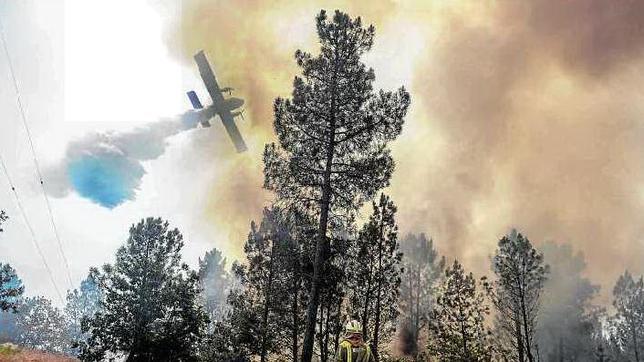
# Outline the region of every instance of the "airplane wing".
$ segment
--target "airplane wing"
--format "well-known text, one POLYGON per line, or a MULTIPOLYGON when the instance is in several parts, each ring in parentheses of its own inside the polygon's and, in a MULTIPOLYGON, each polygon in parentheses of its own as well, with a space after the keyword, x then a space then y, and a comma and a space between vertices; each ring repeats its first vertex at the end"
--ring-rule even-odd
POLYGON ((199 51, 194 57, 199 69, 200 74, 213 101, 213 107, 215 108, 215 112, 220 116, 221 120, 237 151, 238 152, 243 152, 247 150, 247 147, 235 123, 231 112, 223 107, 225 101, 214 74, 203 51, 199 51))

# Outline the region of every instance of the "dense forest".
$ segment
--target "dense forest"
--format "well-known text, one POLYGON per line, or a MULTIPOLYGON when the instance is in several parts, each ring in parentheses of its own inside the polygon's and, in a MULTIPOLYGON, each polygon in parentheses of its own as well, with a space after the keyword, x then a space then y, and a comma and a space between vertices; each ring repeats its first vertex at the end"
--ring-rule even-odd
MULTIPOLYGON (((335 361, 345 323, 357 319, 377 361, 644 361, 644 278, 625 271, 614 284, 611 307, 594 304, 600 287, 585 277, 585 257, 566 244, 536 243, 515 229, 499 239, 490 259, 489 275, 474 275, 458 260, 448 260, 426 233, 399 233, 396 201, 384 193, 396 166, 387 145, 401 133, 411 97, 404 87, 390 92, 372 89, 376 74, 360 60, 374 43, 375 29, 339 11, 330 16, 323 11, 316 18, 320 49, 317 55, 298 50, 294 58, 302 73, 294 78, 291 98, 274 101, 274 127, 277 142, 266 145, 264 152, 264 187, 274 194, 274 201, 264 209, 262 219, 251 223, 246 238, 241 237, 245 259, 230 263, 217 248, 206 252, 195 271, 182 261, 181 251, 185 242, 181 232, 160 218, 148 217, 130 226, 128 238, 117 251, 113 263, 90 269, 78 288, 67 292, 65 304, 60 309, 43 297, 27 297, 19 276, 11 266, 0 262, 0 342, 11 342, 27 347, 71 355, 87 361, 116 360, 139 361, 335 361)), ((0 213, 0 227, 11 227, 11 220, 4 212, 0 213)))

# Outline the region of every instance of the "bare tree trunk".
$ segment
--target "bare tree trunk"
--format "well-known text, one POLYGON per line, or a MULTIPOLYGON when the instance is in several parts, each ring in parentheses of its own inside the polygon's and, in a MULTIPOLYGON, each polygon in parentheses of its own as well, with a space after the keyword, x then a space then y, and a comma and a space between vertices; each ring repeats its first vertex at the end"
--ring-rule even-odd
POLYGON ((421 294, 420 287, 421 283, 420 276, 420 267, 418 267, 416 271, 416 300, 415 307, 416 305, 414 332, 414 355, 416 360, 418 354, 418 344, 420 329, 420 292, 421 294))
POLYGON ((633 338, 634 356, 636 362, 640 362, 639 353, 638 349, 639 349, 637 338, 637 334, 640 329, 640 327, 636 326, 634 322, 632 320, 631 327, 633 338))
POLYGON ((315 328, 322 285, 322 278, 323 270, 326 264, 329 246, 329 241, 327 237, 328 221, 332 189, 331 188, 331 175, 335 141, 335 97, 332 98, 331 115, 329 143, 326 152, 326 161, 322 191, 321 209, 319 223, 314 266, 314 272, 312 281, 311 292, 307 309, 307 316, 302 355, 302 362, 311 362, 313 353, 313 348, 315 333, 315 328))
POLYGON ((323 302, 320 306, 319 314, 317 322, 318 326, 318 328, 317 326, 318 332, 316 336, 320 352, 320 360, 323 360, 324 356, 323 345, 323 327, 325 315, 324 312, 324 306, 323 302))
POLYGON ((292 353, 292 362, 298 362, 298 355, 299 347, 298 349, 299 327, 299 307, 298 303, 300 286, 299 285, 299 271, 296 271, 296 275, 294 281, 294 291, 292 307, 292 316, 293 324, 291 337, 292 339, 292 347, 291 345, 292 353))
POLYGON ((370 262, 370 267, 369 276, 367 282, 367 289, 365 293, 364 304, 362 316, 361 320, 362 326, 362 330, 364 338, 368 339, 369 308, 372 290, 372 283, 371 276, 373 273, 373 263, 370 262))
MULTIPOLYGON (((468 348, 467 344, 468 338, 465 326, 464 321, 461 321, 461 332, 463 341, 462 345, 463 349, 463 354, 465 358, 466 361, 470 361, 468 348)), ((462 308, 459 304, 459 315, 462 316, 463 314, 462 308)))
MULTIPOLYGON (((337 354, 338 351, 340 340, 341 327, 335 334, 334 346, 334 350, 337 354)), ((340 299, 338 299, 337 307, 337 311, 338 319, 341 314, 342 304, 342 300, 340 299)))
POLYGON ((383 227, 381 222, 380 231, 380 235, 378 249, 378 269, 376 298, 375 313, 374 335, 372 344, 374 357, 376 362, 379 362, 379 354, 378 350, 381 313, 381 299, 382 279, 382 275, 383 241, 384 237, 383 232, 383 227))
POLYGON ((528 321, 526 309, 525 304, 524 295, 522 291, 521 298, 521 310, 522 314, 524 331, 525 335, 525 342, 526 354, 529 362, 534 362, 534 360, 531 349, 530 339, 531 339, 528 328, 528 321))
POLYGON ((515 334, 517 346, 517 350, 519 359, 519 362, 524 362, 525 360, 524 353, 523 338, 521 328, 521 324, 518 315, 515 315, 515 325, 516 327, 515 334))
POLYGON ((265 296, 264 301, 264 309, 262 319, 262 332, 261 339, 262 341, 260 355, 260 362, 266 362, 267 358, 268 321, 270 309, 273 279, 274 275, 274 271, 273 269, 276 247, 276 243, 274 240, 271 246, 271 250, 269 266, 269 273, 267 283, 265 296))
POLYGON ((323 350, 323 355, 322 362, 326 362, 328 361, 329 349, 328 349, 330 333, 329 325, 331 316, 330 311, 331 307, 331 303, 328 303, 326 307, 325 331, 323 339, 323 344, 321 347, 322 352, 323 350))

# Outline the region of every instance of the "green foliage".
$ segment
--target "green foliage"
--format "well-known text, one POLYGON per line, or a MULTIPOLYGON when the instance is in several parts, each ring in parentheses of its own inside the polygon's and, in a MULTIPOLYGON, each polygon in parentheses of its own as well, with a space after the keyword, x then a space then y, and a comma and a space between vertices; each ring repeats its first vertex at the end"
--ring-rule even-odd
POLYGON ((264 187, 276 193, 278 206, 287 208, 296 207, 319 219, 308 307, 302 361, 308 362, 312 359, 315 328, 323 287, 323 277, 331 249, 328 230, 349 227, 358 208, 388 184, 394 168, 394 163, 386 144, 399 135, 410 101, 409 94, 402 88, 395 92, 373 92, 374 72, 361 62, 361 57, 372 47, 375 30, 373 26, 363 27, 360 17, 353 19, 338 10, 330 20, 324 10, 315 19, 321 51, 316 57, 299 49, 294 55, 303 75, 294 78, 292 99, 277 98, 274 103, 274 128, 279 142, 266 145, 264 152, 264 187))
POLYGON ((274 105, 274 126, 280 145, 267 145, 264 156, 265 164, 265 186, 276 193, 281 201, 294 199, 319 211, 325 187, 329 187, 333 196, 331 204, 333 210, 351 212, 364 201, 373 197, 378 190, 388 184, 394 164, 386 145, 388 141, 395 139, 402 130, 403 119, 409 105, 409 94, 402 88, 395 93, 382 91, 375 94, 372 87, 375 76, 373 70, 366 67, 359 58, 372 47, 375 30, 372 26, 364 29, 360 18, 352 19, 346 14, 337 11, 330 22, 325 11, 321 11, 316 20, 321 50, 317 57, 299 49, 294 56, 302 71, 302 76, 295 77, 292 99, 277 98, 274 105))
POLYGON ((16 346, 12 344, 8 343, 4 344, 0 344, 0 356, 3 357, 8 358, 20 352, 20 349, 16 346))
POLYGON ((114 265, 104 265, 100 282, 103 296, 98 312, 82 326, 82 332, 91 335, 82 346, 81 358, 85 360, 102 360, 107 355, 126 356, 131 361, 147 361, 151 360, 168 361, 181 360, 185 361, 196 360, 200 353, 199 346, 205 333, 207 317, 199 302, 198 275, 181 262, 180 250, 183 246, 183 237, 177 229, 169 229, 169 223, 158 218, 146 218, 130 228, 130 235, 125 245, 118 249, 114 265))
POLYGON ((24 289, 22 282, 18 277, 14 269, 8 264, 0 263, 0 312, 2 312, 10 310, 15 311, 20 303, 24 289))
MULTIPOLYGON (((24 287, 21 280, 18 277, 15 270, 8 264, 0 263, 0 313, 10 310, 15 311, 18 305, 21 301, 21 297, 24 291, 24 287)), ((3 232, 2 225, 8 218, 7 214, 2 210, 0 210, 0 232, 3 232)))
POLYGON ((430 325, 431 335, 429 346, 430 353, 440 361, 453 362, 463 362, 490 361, 492 357, 492 348, 490 338, 491 333, 485 326, 485 318, 489 313, 489 308, 485 303, 483 292, 477 291, 476 282, 472 273, 466 274, 460 263, 456 260, 451 268, 447 268, 444 279, 441 284, 430 325))

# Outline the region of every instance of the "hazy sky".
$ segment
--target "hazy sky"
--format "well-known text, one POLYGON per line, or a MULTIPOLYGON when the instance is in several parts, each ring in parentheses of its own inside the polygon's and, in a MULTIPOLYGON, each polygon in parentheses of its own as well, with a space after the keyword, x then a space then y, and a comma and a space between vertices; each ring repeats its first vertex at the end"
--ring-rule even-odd
MULTIPOLYGON (((376 86, 390 90, 404 84, 412 93, 412 106, 401 137, 392 146, 398 167, 388 191, 398 205, 401 230, 430 233, 443 253, 458 257, 476 273, 489 273, 488 260, 499 237, 516 226, 538 245, 546 241, 567 242, 587 256, 590 277, 602 283, 605 296, 624 267, 641 274, 644 256, 642 183, 644 179, 644 71, 644 3, 631 1, 574 1, 537 0, 529 2, 431 1, 279 1, 186 0, 179 2, 151 1, 64 1, 1 1, 0 14, 26 107, 39 159, 48 172, 46 183, 51 193, 54 212, 77 282, 90 266, 107 262, 127 235, 128 226, 144 215, 165 216, 186 235, 185 258, 193 264, 206 249, 216 246, 232 257, 238 257, 251 219, 257 218, 270 196, 261 190, 261 153, 264 143, 272 141, 271 104, 276 95, 288 96, 296 69, 292 54, 298 47, 315 53, 314 15, 322 8, 344 10, 376 25, 375 49, 364 60, 376 70, 376 86), (190 57, 199 49, 205 49, 223 86, 233 86, 246 101, 246 120, 239 123, 251 150, 243 155, 235 154, 221 126, 186 131, 170 138, 160 157, 134 157, 129 141, 156 127, 149 123, 182 113, 190 107, 184 92, 193 88, 206 100, 190 57), (135 198, 108 209, 80 196, 61 181, 73 157, 104 152, 145 171, 141 179, 125 180, 135 192, 135 198)), ((6 59, 0 56, 0 147, 61 288, 67 286, 10 83, 6 59)), ((24 280, 29 294, 55 295, 35 253, 6 183, 0 183, 0 204, 12 217, 0 239, 0 259, 14 265, 24 280)))
MULTIPOLYGON (((162 20, 159 13, 143 1, 67 1, 63 2, 23 1, 2 1, 0 16, 22 95, 38 158, 45 171, 61 162, 69 145, 94 132, 116 131, 127 132, 144 124, 185 112, 190 106, 184 91, 201 86, 192 68, 180 65, 170 57, 162 40, 162 20)), ((145 163, 146 174, 134 201, 124 203, 112 209, 104 208, 73 192, 64 198, 50 197, 55 219, 77 284, 90 267, 111 261, 115 250, 125 240, 130 224, 145 216, 156 215, 165 217, 182 230, 186 238, 185 258, 194 265, 198 256, 213 246, 225 247, 212 229, 203 227, 202 206, 209 184, 216 175, 216 170, 203 167, 187 138, 200 139, 220 130, 199 130, 172 138, 165 154, 160 158, 145 163)), ((18 113, 5 54, 0 57, 0 148, 40 244, 54 273, 57 283, 62 290, 69 288, 62 262, 49 221, 45 201, 38 184, 26 135, 18 113)), ((4 175, 0 181, 0 209, 5 209, 11 218, 0 235, 0 260, 11 263, 24 281, 29 295, 43 294, 55 299, 55 292, 30 239, 4 175)), ((53 181, 45 177, 45 186, 50 187, 53 181)))

